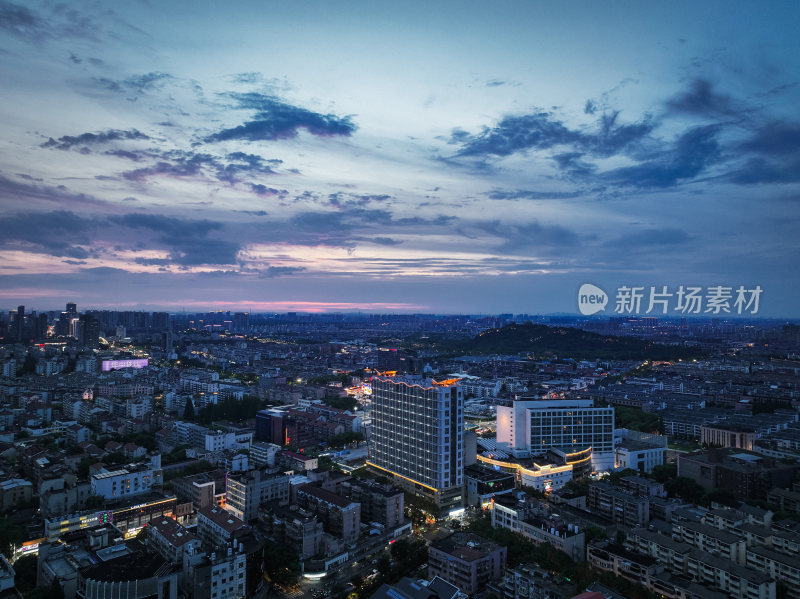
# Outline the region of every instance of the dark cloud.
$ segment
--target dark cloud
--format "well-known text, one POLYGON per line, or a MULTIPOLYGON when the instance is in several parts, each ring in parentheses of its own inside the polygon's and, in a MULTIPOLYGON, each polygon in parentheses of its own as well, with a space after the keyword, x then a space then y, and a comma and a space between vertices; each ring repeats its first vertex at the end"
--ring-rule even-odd
MULTIPOLYGON (((0 175, 0 197, 4 202, 6 208, 10 208, 12 204, 20 204, 29 209, 32 203, 38 203, 57 204, 61 207, 85 208, 90 205, 94 207, 101 206, 106 207, 108 203, 93 196, 72 191, 64 185, 52 186, 37 183, 16 181, 0 175)), ((41 181, 30 177, 22 177, 28 181, 41 181)))
POLYGON ((677 245, 686 243, 691 238, 684 230, 676 228, 652 228, 628 233, 618 238, 605 243, 604 246, 620 248, 627 250, 651 246, 677 245))
POLYGON ((385 202, 393 197, 385 194, 371 195, 362 195, 349 193, 337 192, 328 195, 326 204, 339 208, 347 208, 355 206, 365 206, 371 203, 378 202, 385 202))
POLYGON ((749 139, 740 144, 739 150, 751 153, 770 155, 800 154, 800 123, 782 120, 770 122, 753 133, 749 139))
POLYGON ((270 266, 263 272, 264 276, 271 278, 274 277, 292 275, 306 270, 305 267, 277 266, 270 266))
POLYGON ((534 248, 539 250, 572 247, 578 246, 580 242, 579 236, 570 230, 558 225, 543 225, 534 219, 526 223, 509 224, 498 221, 479 223, 475 227, 479 232, 486 233, 503 241, 497 250, 504 252, 510 252, 533 249, 534 248))
POLYGON ((127 214, 107 217, 110 222, 131 228, 147 229, 165 234, 172 238, 178 238, 194 236, 204 236, 211 232, 222 228, 221 223, 215 221, 182 219, 162 215, 139 213, 129 213, 127 214))
POLYGON ((250 184, 251 190, 258 195, 267 197, 272 196, 284 197, 288 194, 288 190, 283 189, 279 189, 268 187, 262 184, 250 184))
POLYGON ((600 119, 600 131, 594 135, 588 135, 584 137, 583 145, 591 154, 603 157, 615 155, 632 146, 652 133, 654 125, 649 117, 645 117, 641 122, 621 125, 617 123, 620 111, 613 111, 602 115, 600 119))
POLYGON ((547 192, 531 190, 506 190, 494 189, 487 194, 490 199, 499 200, 513 200, 522 199, 541 200, 568 199, 577 197, 581 194, 578 192, 547 192))
POLYGON ((161 215, 138 213, 127 213, 129 214, 108 217, 108 221, 116 225, 130 228, 150 231, 157 234, 154 241, 168 247, 169 259, 136 259, 141 264, 158 265, 175 264, 183 266, 192 266, 208 264, 234 264, 241 247, 239 243, 225 239, 209 238, 209 233, 223 229, 222 223, 203 219, 183 219, 161 215))
POLYGON ((144 156, 156 156, 160 159, 155 164, 123 173, 122 176, 128 180, 141 181, 154 176, 189 177, 204 176, 213 177, 220 181, 232 184, 242 182, 242 174, 270 175, 275 173, 272 167, 279 165, 283 162, 275 159, 267 160, 257 155, 238 152, 229 154, 224 158, 215 155, 182 150, 171 150, 159 153, 149 152, 134 153, 130 155, 116 154, 139 162, 144 156))
POLYGON ((542 112, 519 116, 505 116, 494 128, 486 128, 480 135, 466 136, 459 130, 455 129, 450 141, 463 144, 457 156, 489 156, 504 157, 519 152, 531 150, 547 150, 568 145, 576 151, 585 152, 595 156, 606 157, 626 152, 652 133, 655 125, 648 116, 640 122, 628 124, 618 123, 619 111, 602 114, 598 122, 597 132, 586 132, 570 129, 550 113, 542 112), (458 139, 454 134, 458 131, 458 139))
POLYGON ((778 163, 758 157, 749 159, 741 166, 722 177, 729 182, 742 185, 768 184, 773 183, 782 184, 800 182, 800 158, 786 163, 778 163))
POLYGON ((651 160, 646 161, 634 166, 618 168, 599 175, 600 179, 620 185, 642 188, 665 188, 674 186, 686 180, 694 178, 701 173, 709 166, 719 161, 721 154, 717 136, 721 127, 714 125, 708 125, 691 129, 679 137, 672 148, 662 152, 651 160))
POLYGON ((166 81, 174 79, 174 76, 161 72, 152 72, 144 74, 131 76, 125 79, 94 78, 95 83, 106 90, 119 93, 127 93, 140 94, 161 88, 166 81))
POLYGON ((0 221, 0 242, 5 248, 14 247, 22 243, 22 247, 59 257, 65 257, 82 260, 91 256, 91 252, 80 246, 90 244, 90 231, 97 225, 93 219, 80 216, 68 210, 59 210, 42 213, 21 213, 4 216, 0 221))
POLYGON ((108 130, 96 133, 87 132, 76 136, 62 136, 57 140, 51 137, 48 141, 41 144, 41 147, 48 148, 54 148, 62 150, 68 150, 77 145, 85 146, 90 145, 105 144, 113 141, 128 140, 150 140, 149 136, 135 129, 127 130, 120 130, 110 129, 108 130))
POLYGON ((214 142, 235 139, 254 141, 286 139, 296 137, 301 129, 315 136, 350 136, 357 128, 350 116, 342 117, 331 114, 318 113, 286 103, 273 96, 253 92, 244 94, 234 93, 228 95, 236 101, 236 107, 255 111, 254 119, 236 127, 225 129, 207 137, 206 141, 214 142))
POLYGON ((22 39, 38 43, 43 41, 70 37, 75 38, 96 39, 97 25, 86 15, 64 4, 55 4, 47 15, 43 15, 27 7, 4 0, 0 0, 0 28, 22 39))
POLYGON ((594 100, 590 99, 586 101, 584 108, 584 113, 593 115, 597 112, 598 108, 597 104, 594 100))
POLYGON ((594 174, 596 167, 592 164, 582 159, 585 154, 581 152, 565 152, 553 156, 553 159, 560 171, 572 178, 576 178, 581 179, 594 174))
POLYGON ((734 101, 730 96, 715 91, 712 82, 699 78, 692 81, 688 89, 672 97, 665 103, 668 111, 675 113, 712 117, 729 116, 739 116, 746 112, 745 108, 734 101))
POLYGON ((19 37, 39 39, 45 35, 47 27, 45 22, 35 13, 26 7, 11 3, 4 0, 0 0, 0 28, 5 30, 19 37))
POLYGON ((365 241, 385 246, 395 246, 400 245, 404 242, 387 237, 375 237, 373 238, 367 238, 363 240, 365 241))
POLYGON ((492 129, 487 128, 479 135, 470 137, 458 155, 465 156, 486 155, 507 156, 519 151, 534 149, 547 149, 560 145, 581 142, 581 134, 570 130, 559 121, 553 118, 550 113, 541 112, 533 114, 520 116, 506 116, 492 129))

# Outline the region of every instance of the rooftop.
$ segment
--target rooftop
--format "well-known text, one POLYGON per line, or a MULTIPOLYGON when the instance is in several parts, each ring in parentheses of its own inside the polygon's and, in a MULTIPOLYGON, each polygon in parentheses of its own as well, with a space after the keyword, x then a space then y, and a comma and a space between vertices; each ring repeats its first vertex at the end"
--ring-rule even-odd
POLYGON ((179 547, 193 540, 196 540, 196 537, 175 520, 171 518, 164 517, 154 519, 150 521, 150 525, 151 529, 156 531, 169 542, 173 546, 179 547))
POLYGON ((231 533, 249 528, 244 522, 224 509, 217 507, 205 507, 198 510, 198 516, 203 516, 228 532, 231 533))
POLYGON ((441 551, 465 561, 473 561, 481 558, 503 547, 499 544, 477 534, 469 532, 456 532, 448 536, 433 543, 431 546, 441 551))

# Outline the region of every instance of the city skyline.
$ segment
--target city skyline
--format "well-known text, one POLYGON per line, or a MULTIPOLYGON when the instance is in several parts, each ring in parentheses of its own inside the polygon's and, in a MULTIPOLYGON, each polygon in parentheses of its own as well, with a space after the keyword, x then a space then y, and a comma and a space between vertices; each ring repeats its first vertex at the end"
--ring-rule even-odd
POLYGON ((111 9, 92 3, 0 2, 0 62, 4 78, 0 115, 5 133, 0 149, 0 304, 61 308, 69 300, 85 308, 250 311, 348 311, 454 313, 578 313, 577 292, 582 283, 595 284, 613 296, 604 316, 614 315, 613 292, 622 285, 763 288, 758 318, 800 317, 796 265, 800 236, 797 203, 800 178, 800 123, 798 119, 800 44, 794 30, 800 6, 778 3, 618 3, 611 7, 582 2, 555 6, 527 3, 351 3, 242 3, 230 8, 207 2, 133 3, 111 9))

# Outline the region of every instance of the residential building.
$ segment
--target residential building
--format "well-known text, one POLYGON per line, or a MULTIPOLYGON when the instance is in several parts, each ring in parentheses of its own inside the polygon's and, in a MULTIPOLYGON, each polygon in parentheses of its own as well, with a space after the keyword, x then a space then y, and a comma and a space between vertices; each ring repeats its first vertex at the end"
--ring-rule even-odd
POLYGON ((359 535, 361 519, 361 508, 360 504, 313 484, 304 484, 297 489, 297 502, 300 507, 314 513, 322 522, 326 532, 341 539, 348 544, 356 543, 359 535))
POLYGON ((483 590, 489 581, 500 578, 506 570, 507 548, 473 533, 465 532, 457 532, 430 544, 428 550, 428 577, 438 576, 459 588, 463 593, 473 594, 483 590))
POLYGON ((631 527, 646 525, 650 519, 648 498, 636 496, 627 491, 604 482, 596 482, 589 485, 588 508, 594 514, 612 522, 631 527))
POLYGON ((261 504, 267 502, 285 504, 289 502, 289 476, 285 474, 263 470, 253 470, 239 474, 228 474, 227 479, 227 486, 226 509, 239 518, 247 522, 255 520, 258 516, 258 509, 261 504))

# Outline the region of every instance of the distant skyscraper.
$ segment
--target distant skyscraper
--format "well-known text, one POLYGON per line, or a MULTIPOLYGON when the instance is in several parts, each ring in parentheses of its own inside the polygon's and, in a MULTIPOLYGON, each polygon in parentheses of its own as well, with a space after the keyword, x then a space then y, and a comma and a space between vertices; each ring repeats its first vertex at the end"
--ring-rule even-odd
POLYGON ((18 342, 22 342, 24 338, 25 322, 25 308, 23 305, 19 305, 15 315, 13 326, 13 331, 14 341, 18 342))
POLYGON ((69 316, 73 317, 78 314, 77 313, 77 307, 75 303, 71 302, 67 302, 66 305, 66 312, 69 316))
POLYGON ((88 315, 83 315, 78 322, 77 331, 77 337, 80 345, 82 345, 88 348, 99 348, 100 327, 100 323, 94 318, 88 315))
POLYGON ((395 482, 410 492, 434 501, 444 512, 462 506, 464 486, 463 393, 456 380, 438 382, 420 377, 392 378, 379 376, 372 379, 372 423, 370 431, 370 456, 368 464, 393 477, 395 482))
POLYGON ((39 340, 45 339, 47 335, 48 327, 48 314, 43 312, 38 315, 36 320, 35 329, 35 338, 39 340))
POLYGON ((240 333, 246 333, 250 331, 249 313, 245 312, 235 312, 234 315, 233 327, 235 332, 240 333))
POLYGON ((170 330, 170 323, 169 314, 165 312, 152 312, 152 329, 155 331, 163 331, 170 330))

